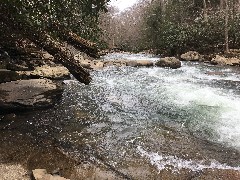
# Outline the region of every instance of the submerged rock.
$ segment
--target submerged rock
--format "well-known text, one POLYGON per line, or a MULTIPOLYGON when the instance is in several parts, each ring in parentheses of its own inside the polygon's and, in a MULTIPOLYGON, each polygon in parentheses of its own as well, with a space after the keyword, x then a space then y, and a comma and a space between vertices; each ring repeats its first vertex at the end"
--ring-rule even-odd
POLYGON ((215 55, 217 56, 211 60, 211 64, 218 65, 226 65, 235 66, 240 65, 240 59, 236 58, 227 58, 219 55, 215 55))
POLYGON ((25 110, 43 108, 51 106, 60 98, 63 90, 56 84, 52 81, 47 79, 32 79, 30 80, 21 80, 4 83, 0 83, 0 109, 1 109, 0 113, 25 110))
POLYGON ((181 60, 186 61, 197 61, 201 60, 201 56, 198 52, 194 51, 190 51, 186 53, 185 53, 180 56, 181 58, 181 60))
POLYGON ((181 67, 181 63, 180 60, 174 57, 166 57, 164 58, 160 58, 160 60, 155 63, 156 66, 161 67, 169 67, 173 69, 176 69, 181 67))

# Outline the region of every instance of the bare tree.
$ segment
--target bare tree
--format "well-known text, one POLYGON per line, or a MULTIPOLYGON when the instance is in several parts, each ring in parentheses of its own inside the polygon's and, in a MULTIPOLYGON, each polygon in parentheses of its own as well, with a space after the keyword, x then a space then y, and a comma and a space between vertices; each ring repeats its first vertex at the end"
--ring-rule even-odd
POLYGON ((225 0, 225 23, 224 27, 225 31, 225 52, 228 53, 229 51, 229 37, 228 33, 229 29, 228 25, 229 23, 228 24, 229 18, 229 9, 228 0, 225 0))

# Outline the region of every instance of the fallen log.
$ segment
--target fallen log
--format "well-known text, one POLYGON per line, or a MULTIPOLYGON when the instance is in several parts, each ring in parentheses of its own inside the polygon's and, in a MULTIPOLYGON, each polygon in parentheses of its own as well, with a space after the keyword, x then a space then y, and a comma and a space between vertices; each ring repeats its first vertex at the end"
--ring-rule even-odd
POLYGON ((94 58, 98 58, 100 57, 98 53, 98 49, 96 45, 96 43, 94 43, 79 36, 71 31, 67 30, 64 26, 62 26, 58 23, 53 23, 51 27, 58 33, 60 38, 68 43, 72 45, 77 49, 81 51, 86 53, 88 55, 94 58))
POLYGON ((82 67, 74 58, 74 54, 59 42, 55 40, 50 36, 46 33, 39 33, 34 35, 35 38, 32 38, 28 36, 28 38, 32 41, 37 45, 44 48, 49 54, 53 55, 54 59, 58 61, 69 70, 72 75, 79 81, 85 84, 89 84, 91 80, 91 78, 89 72, 82 67))
POLYGON ((82 67, 74 58, 74 57, 73 53, 64 46, 61 42, 54 39, 46 32, 42 31, 35 27, 30 25, 28 21, 21 19, 21 21, 17 21, 16 19, 6 12, 8 12, 7 10, 0 8, 0 13, 1 17, 2 25, 7 26, 4 28, 9 29, 9 33, 14 31, 19 33, 33 42, 38 46, 49 52, 49 54, 53 55, 54 59, 58 61, 69 70, 72 75, 79 81, 85 84, 89 84, 91 80, 91 78, 89 72, 82 67))

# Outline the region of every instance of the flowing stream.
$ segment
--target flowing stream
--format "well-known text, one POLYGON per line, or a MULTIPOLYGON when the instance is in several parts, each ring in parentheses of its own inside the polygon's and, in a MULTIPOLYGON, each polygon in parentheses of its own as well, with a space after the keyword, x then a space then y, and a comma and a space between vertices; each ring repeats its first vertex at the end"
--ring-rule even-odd
MULTIPOLYGON (((39 127, 52 121, 51 130, 47 129, 39 134, 46 137, 49 132, 61 146, 64 151, 76 157, 89 156, 90 159, 98 158, 116 168, 123 171, 128 168, 142 165, 151 166, 158 172, 164 169, 169 169, 175 172, 185 169, 197 171, 209 168, 222 169, 231 169, 240 170, 240 68, 218 67, 208 64, 183 62, 181 68, 177 69, 160 68, 156 67, 146 68, 122 67, 111 67, 101 70, 92 72, 93 82, 87 86, 78 83, 75 79, 65 81, 66 86, 61 103, 54 108, 46 111, 42 114, 36 114, 28 123, 39 122, 39 127)), ((158 59, 149 55, 135 54, 109 54, 103 59, 149 59, 154 61, 158 59)))

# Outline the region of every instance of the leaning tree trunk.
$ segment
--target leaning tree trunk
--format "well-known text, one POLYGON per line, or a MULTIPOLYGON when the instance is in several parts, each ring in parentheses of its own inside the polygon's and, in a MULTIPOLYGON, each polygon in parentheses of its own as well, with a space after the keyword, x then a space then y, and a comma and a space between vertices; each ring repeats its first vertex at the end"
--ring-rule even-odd
POLYGON ((57 33, 61 39, 72 45, 77 49, 81 51, 86 53, 88 55, 94 58, 98 58, 100 57, 98 53, 98 49, 95 43, 89 41, 79 36, 71 31, 67 30, 66 28, 62 26, 58 23, 53 23, 51 27, 53 28, 53 30, 57 31, 57 33))
POLYGON ((8 29, 17 31, 18 32, 33 42, 38 46, 41 47, 52 55, 53 55, 54 59, 58 61, 69 70, 72 75, 79 81, 85 84, 89 84, 91 80, 91 78, 89 72, 84 69, 74 58, 74 57, 73 53, 69 50, 61 43, 53 38, 45 32, 39 30, 35 27, 30 25, 29 24, 28 22, 22 19, 21 20, 20 22, 15 20, 11 15, 12 14, 3 13, 4 11, 5 10, 0 8, 0 12, 2 10, 0 13, 1 17, 2 25, 4 24, 8 29))
POLYGON ((89 84, 91 80, 91 78, 89 72, 84 69, 74 58, 74 54, 59 42, 55 40, 50 36, 46 33, 39 33, 32 37, 29 36, 27 37, 37 45, 44 48, 47 52, 54 56, 55 59, 59 61, 62 65, 66 67, 75 78, 79 81, 85 84, 89 84))

